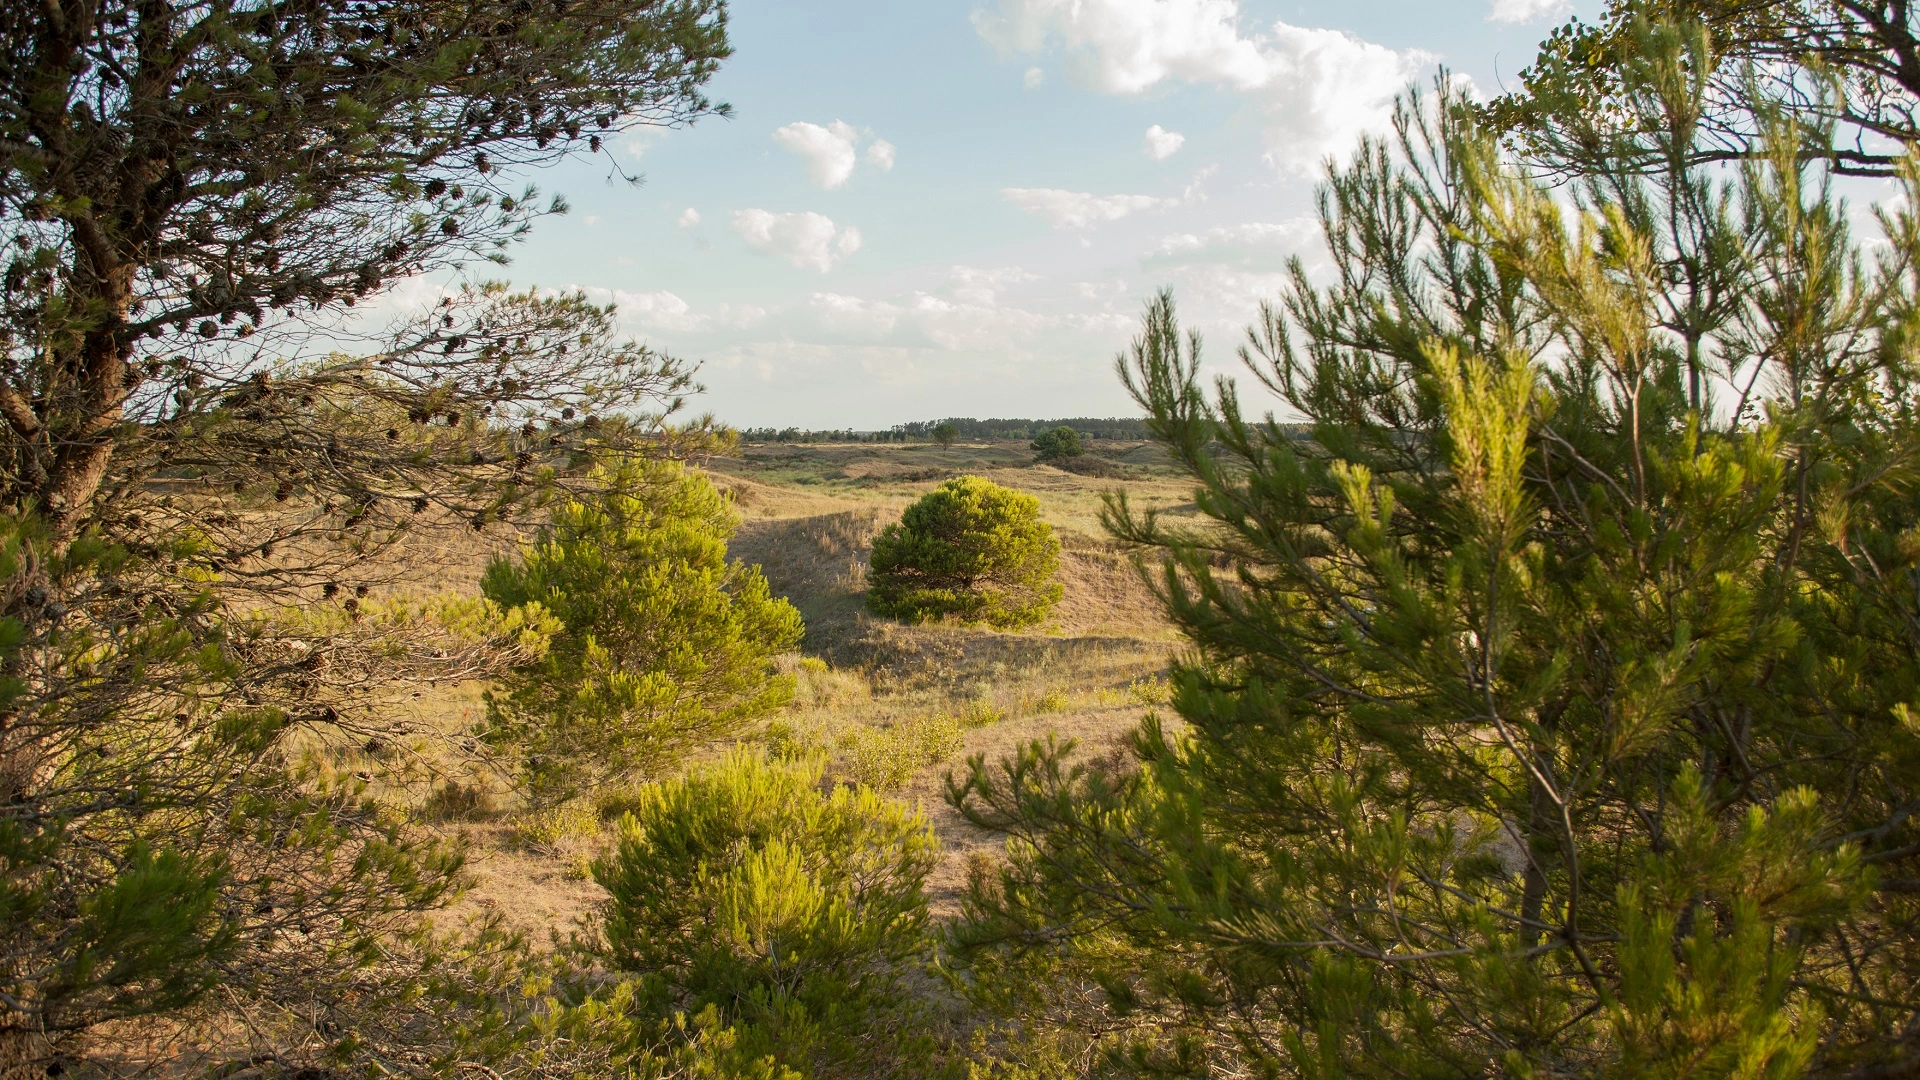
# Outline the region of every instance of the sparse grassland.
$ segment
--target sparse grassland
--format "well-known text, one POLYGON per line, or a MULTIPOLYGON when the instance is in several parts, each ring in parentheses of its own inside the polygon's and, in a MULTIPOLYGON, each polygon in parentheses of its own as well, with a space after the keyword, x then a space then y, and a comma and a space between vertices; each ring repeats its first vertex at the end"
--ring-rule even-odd
MULTIPOLYGON (((1123 485, 1136 503, 1180 514, 1190 495, 1150 446, 1096 443, 1093 451, 1120 466, 1124 479, 1099 478, 1036 465, 1024 442, 952 445, 752 444, 708 464, 709 475, 731 498, 743 518, 732 556, 762 565, 774 590, 800 608, 808 628, 800 651, 779 662, 798 688, 792 705, 753 735, 775 749, 825 757, 831 781, 869 785, 923 808, 943 842, 942 863, 929 882, 937 914, 953 913, 968 858, 987 844, 942 799, 948 773, 973 753, 996 756, 1049 734, 1077 740, 1093 755, 1113 752, 1148 707, 1165 703, 1164 668, 1178 642, 1127 557, 1106 539, 1098 523, 1101 492, 1123 485), (871 538, 913 501, 948 477, 974 474, 1035 495, 1062 542, 1063 601, 1046 623, 1021 633, 945 624, 910 626, 876 618, 864 609, 866 557, 871 538)), ((611 828, 632 800, 620 790, 540 813, 520 810, 513 792, 472 772, 451 768, 428 796, 433 816, 473 844, 474 906, 498 911, 537 936, 562 931, 600 895, 585 868, 610 843, 611 828)), ((471 722, 478 690, 463 686, 428 694, 419 705, 446 711, 448 724, 471 722)))
POLYGON ((1188 487, 1174 478, 1153 446, 1095 443, 1094 452, 1121 465, 1125 479, 1102 479, 1031 464, 1034 453, 1022 442, 952 445, 750 445, 710 466, 716 481, 733 494, 745 520, 733 547, 737 556, 763 565, 772 586, 799 606, 809 625, 802 656, 792 662, 800 690, 790 712, 769 725, 769 739, 831 756, 830 775, 883 787, 924 808, 944 843, 944 862, 930 881, 937 912, 952 911, 968 855, 985 843, 942 799, 947 772, 971 753, 998 755, 1049 733, 1077 740, 1093 754, 1115 748, 1149 705, 1165 701, 1162 671, 1178 642, 1127 556, 1109 543, 1097 520, 1102 492, 1124 485, 1135 503, 1177 514, 1190 509, 1188 487), (1050 621, 1017 634, 953 625, 911 626, 874 618, 863 609, 867 544, 903 508, 945 479, 968 473, 1035 495, 1062 542, 1063 601, 1050 621))

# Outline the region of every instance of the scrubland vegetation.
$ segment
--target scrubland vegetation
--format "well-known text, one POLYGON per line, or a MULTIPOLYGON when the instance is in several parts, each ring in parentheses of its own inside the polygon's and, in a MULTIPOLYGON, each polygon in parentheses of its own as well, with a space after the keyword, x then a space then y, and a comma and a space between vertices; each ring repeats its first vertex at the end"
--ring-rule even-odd
POLYGON ((611 311, 576 296, 472 285, 354 352, 314 324, 405 278, 495 253, 540 211, 497 170, 603 151, 604 132, 713 115, 700 89, 729 51, 719 2, 339 0, 231 5, 48 3, 0 9, 10 66, 0 105, 0 206, 8 239, 0 441, 0 1074, 23 1077, 967 1077, 1896 1077, 1920 1071, 1920 725, 1920 231, 1913 23, 1898 3, 1622 3, 1550 40, 1514 95, 1473 103, 1444 78, 1325 178, 1325 279, 1299 270, 1247 336, 1245 374, 1287 410, 1282 424, 1230 381, 1202 382, 1202 347, 1161 294, 1117 365, 1150 440, 1060 424, 994 442, 954 421, 864 441, 740 440, 710 421, 681 422, 691 370, 619 336, 611 311), (1899 185, 1865 225, 1831 185, 1853 171, 1899 185))

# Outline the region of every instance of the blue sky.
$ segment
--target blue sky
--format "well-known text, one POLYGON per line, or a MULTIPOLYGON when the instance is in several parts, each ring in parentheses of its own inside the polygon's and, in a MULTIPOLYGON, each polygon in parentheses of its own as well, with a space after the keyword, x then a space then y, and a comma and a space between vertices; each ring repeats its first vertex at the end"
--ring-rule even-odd
POLYGON ((540 223, 507 272, 517 284, 582 287, 615 301, 634 336, 703 365, 704 409, 737 426, 874 427, 944 416, 1128 415, 1134 411, 1110 369, 1147 296, 1167 285, 1224 363, 1261 299, 1274 295, 1287 256, 1317 248, 1311 212, 1319 161, 1381 124, 1393 92, 1446 66, 1486 94, 1511 81, 1551 26, 1571 13, 1592 16, 1598 0, 874 0, 733 0, 734 55, 710 87, 736 114, 679 131, 633 135, 609 147, 621 167, 646 176, 640 188, 609 181, 606 159, 577 162, 530 179, 569 198, 572 214, 540 223))

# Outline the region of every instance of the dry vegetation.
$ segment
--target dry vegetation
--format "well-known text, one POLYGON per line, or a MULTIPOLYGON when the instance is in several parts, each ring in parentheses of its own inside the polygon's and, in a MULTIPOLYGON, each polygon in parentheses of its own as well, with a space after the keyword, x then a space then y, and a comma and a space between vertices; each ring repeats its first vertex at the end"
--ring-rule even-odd
MULTIPOLYGON (((1011 442, 964 445, 751 445, 709 463, 710 476, 734 501, 743 521, 732 548, 737 558, 762 565, 776 591, 792 600, 807 620, 803 650, 780 661, 797 686, 794 704, 752 736, 775 746, 826 754, 836 780, 872 784, 924 809, 943 841, 945 861, 930 883, 937 913, 952 913, 969 855, 985 844, 943 801, 947 773, 972 753, 998 755, 1051 734, 1080 741, 1092 754, 1118 746, 1148 705, 1165 700, 1164 668, 1179 639, 1160 620, 1154 598, 1097 523, 1102 492, 1123 485, 1137 503, 1180 511, 1189 494, 1147 445, 1100 444, 1097 453, 1121 465, 1123 479, 1101 479, 1031 464, 1032 451, 1011 442), (873 535, 939 481, 967 473, 1037 495, 1061 539, 1064 600, 1048 623, 1018 634, 961 626, 908 626, 872 617, 864 609, 866 551, 873 535)), ((442 763, 423 808, 445 828, 471 841, 475 886, 461 906, 499 912, 537 937, 567 929, 601 894, 585 871, 626 802, 623 792, 604 792, 593 802, 535 814, 517 810, 514 794, 465 763, 442 763)), ((506 542, 475 539, 466 553, 431 552, 436 586, 471 589, 487 556, 506 542)), ((461 686, 429 694, 418 707, 443 713, 448 726, 467 725, 482 706, 479 687, 461 686)))

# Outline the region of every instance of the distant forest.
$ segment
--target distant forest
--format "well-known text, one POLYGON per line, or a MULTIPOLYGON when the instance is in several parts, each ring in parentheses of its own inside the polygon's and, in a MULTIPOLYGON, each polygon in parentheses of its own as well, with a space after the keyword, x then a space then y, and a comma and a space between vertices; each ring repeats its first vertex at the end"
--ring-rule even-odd
POLYGON ((748 442, 916 442, 932 439, 935 428, 942 424, 951 424, 960 440, 1027 440, 1060 426, 1070 427, 1089 438, 1106 440, 1143 441, 1151 437, 1142 418, 980 419, 965 417, 904 423, 885 430, 860 431, 851 429, 827 430, 756 428, 743 429, 740 436, 748 442))

